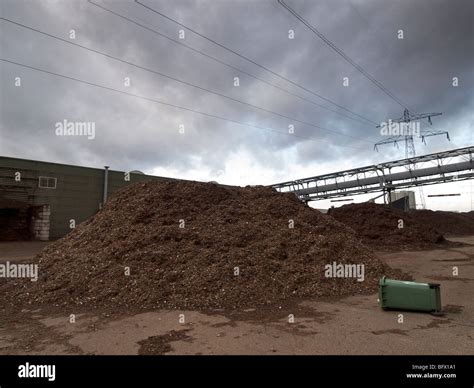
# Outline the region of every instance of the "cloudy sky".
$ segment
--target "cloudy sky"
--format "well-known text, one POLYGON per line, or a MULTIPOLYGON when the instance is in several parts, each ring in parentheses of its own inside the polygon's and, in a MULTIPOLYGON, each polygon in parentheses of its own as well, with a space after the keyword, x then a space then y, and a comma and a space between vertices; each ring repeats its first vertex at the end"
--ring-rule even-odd
MULTIPOLYGON (((241 185, 268 184, 396 159, 405 157, 403 147, 383 146, 375 153, 373 143, 383 139, 375 124, 403 115, 403 107, 371 82, 308 29, 275 0, 140 0, 141 5, 133 0, 85 0, 1 0, 1 57, 0 68, 0 155, 98 167, 109 165, 116 170, 140 170, 151 174, 241 185), (95 136, 57 136, 57 123, 66 120, 72 123, 86 122, 95 124, 95 136), (154 12, 150 8, 174 19, 219 44, 214 43, 154 12), (65 76, 70 79, 35 70, 30 67, 65 76), (231 51, 251 59, 246 60, 231 51)), ((416 112, 442 112, 429 129, 450 132, 451 142, 442 136, 430 138, 427 146, 415 139, 416 153, 423 154, 472 145, 474 129, 474 29, 474 2, 470 0, 286 0, 287 4, 306 19, 406 106, 416 112), (458 78, 458 86, 453 86, 453 76, 458 78)), ((432 208, 471 210, 473 205, 471 182, 460 183, 425 188, 425 194, 436 192, 461 192, 460 199, 429 199, 427 205, 432 208)))

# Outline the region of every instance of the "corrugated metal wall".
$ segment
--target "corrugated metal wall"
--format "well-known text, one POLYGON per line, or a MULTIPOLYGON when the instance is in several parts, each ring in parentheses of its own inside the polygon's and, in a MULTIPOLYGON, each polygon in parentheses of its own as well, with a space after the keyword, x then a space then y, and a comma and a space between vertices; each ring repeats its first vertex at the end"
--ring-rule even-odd
MULTIPOLYGON (((5 157, 0 157, 0 196, 10 199, 26 202, 31 205, 38 205, 49 204, 51 208, 50 228, 50 239, 56 239, 62 237, 70 231, 70 220, 74 219, 77 225, 87 219, 99 210, 103 196, 103 190, 104 170, 92 168, 21 159, 5 157), (56 188, 39 188, 39 176, 55 177, 57 181, 56 188), (15 181, 15 172, 21 173, 21 181, 15 181)), ((130 174, 130 182, 125 181, 123 172, 110 170, 109 175, 108 193, 109 197, 117 190, 133 182, 154 179, 167 180, 170 178, 164 178, 138 174, 130 174)))

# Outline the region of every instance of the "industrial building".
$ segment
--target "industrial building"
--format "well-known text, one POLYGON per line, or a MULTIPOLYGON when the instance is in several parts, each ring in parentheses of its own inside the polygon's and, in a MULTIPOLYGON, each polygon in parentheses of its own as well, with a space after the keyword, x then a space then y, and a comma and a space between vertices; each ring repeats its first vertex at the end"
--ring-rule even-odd
POLYGON ((138 171, 127 172, 110 170, 106 167, 102 169, 15 158, 7 157, 0 157, 0 240, 19 240, 23 239, 46 240, 58 239, 67 234, 72 228, 95 214, 110 195, 121 188, 131 183, 150 179, 167 180, 172 179, 146 175, 138 171))

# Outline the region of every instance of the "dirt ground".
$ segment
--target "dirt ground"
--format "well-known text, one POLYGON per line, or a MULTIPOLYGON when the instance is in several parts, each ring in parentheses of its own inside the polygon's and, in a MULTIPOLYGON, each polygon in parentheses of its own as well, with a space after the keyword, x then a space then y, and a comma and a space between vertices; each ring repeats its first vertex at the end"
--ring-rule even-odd
MULTIPOLYGON (((403 323, 399 323, 399 312, 381 310, 377 304, 377 295, 349 297, 337 300, 305 300, 271 309, 237 311, 232 313, 185 311, 153 311, 141 312, 116 309, 87 311, 76 307, 66 310, 52 306, 29 310, 13 310, 4 312, 0 317, 0 354, 299 354, 474 354, 474 256, 474 236, 450 239, 472 245, 438 250, 389 253, 378 253, 379 257, 393 267, 406 271, 418 281, 441 283, 442 301, 445 314, 441 316, 403 311, 403 323), (453 267, 458 267, 459 276, 452 276, 453 267)), ((0 262, 12 260, 30 261, 43 244, 17 243, 0 243, 0 262)))

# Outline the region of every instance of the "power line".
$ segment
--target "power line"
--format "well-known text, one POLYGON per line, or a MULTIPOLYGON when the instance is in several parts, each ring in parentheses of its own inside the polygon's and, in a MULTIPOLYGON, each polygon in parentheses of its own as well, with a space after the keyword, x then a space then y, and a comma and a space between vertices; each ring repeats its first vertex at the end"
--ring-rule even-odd
POLYGON ((370 141, 325 128, 312 123, 301 120, 267 109, 255 105, 223 94, 191 83, 168 75, 146 67, 137 64, 114 56, 110 54, 67 40, 57 36, 34 28, 11 20, 6 18, 0 17, 1 20, 11 23, 15 25, 43 35, 60 41, 68 44, 106 57, 157 75, 167 78, 185 85, 191 87, 213 94, 218 96, 259 110, 268 113, 312 127, 343 136, 371 143, 370 141))
MULTIPOLYGON (((364 16, 362 16, 358 9, 352 4, 351 0, 348 0, 348 2, 353 10, 357 13, 360 18, 364 20, 367 25, 369 24, 367 20, 364 16)), ((398 65, 400 65, 400 61, 398 61, 398 57, 394 59, 392 57, 392 61, 398 63, 398 65)), ((413 109, 409 109, 410 112, 414 114, 419 114, 413 109)))
POLYGON ((370 24, 367 19, 363 16, 362 15, 358 9, 352 2, 352 0, 347 0, 347 2, 352 10, 352 11, 356 13, 360 19, 362 19, 366 25, 367 27, 370 24))
POLYGON ((349 116, 341 112, 334 110, 298 94, 292 92, 288 90, 254 75, 233 65, 221 60, 202 51, 196 49, 178 40, 172 38, 160 32, 108 8, 93 2, 92 0, 88 0, 88 3, 97 7, 120 18, 138 26, 161 37, 188 49, 205 57, 257 80, 285 93, 292 96, 339 115, 364 124, 368 123, 373 124, 378 124, 369 119, 363 118, 364 121, 354 117, 349 116))
POLYGON ((370 81, 386 94, 398 104, 404 108, 413 111, 404 103, 384 86, 381 82, 377 80, 372 76, 361 66, 355 62, 331 41, 312 25, 294 10, 290 7, 282 0, 278 0, 278 3, 286 9, 293 15, 310 30, 320 38, 325 43, 332 49, 337 53, 370 81))
MULTIPOLYGON (((391 92, 379 81, 372 76, 361 66, 354 61, 331 41, 294 10, 285 3, 284 0, 278 0, 278 3, 286 9, 310 30, 332 49, 376 86, 398 104, 404 108, 404 117, 403 121, 407 123, 411 121, 411 117, 418 118, 427 117, 431 125, 431 120, 430 116, 435 116, 440 114, 419 114, 409 107, 391 92)), ((405 157, 407 158, 411 153, 415 156, 415 149, 412 135, 404 135, 405 145, 405 157)), ((445 134, 449 141, 449 133, 446 131, 437 131, 429 134, 425 134, 422 138, 430 136, 435 136, 445 134)), ((420 196, 422 200, 423 207, 425 207, 422 188, 420 188, 420 196)), ((391 140, 383 140, 376 143, 375 147, 379 144, 383 144, 391 140)))
POLYGON ((375 122, 350 110, 347 108, 303 86, 272 70, 267 67, 262 65, 242 54, 218 42, 213 39, 206 36, 176 20, 144 4, 137 0, 135 0, 136 3, 149 10, 187 29, 197 35, 235 55, 270 73, 275 76, 327 102, 338 107, 339 108, 356 116, 370 122, 374 124, 375 122))
MULTIPOLYGON (((280 134, 286 135, 317 142, 329 142, 329 140, 312 138, 276 130, 272 128, 264 127, 235 120, 190 108, 185 107, 148 97, 133 93, 123 91, 113 88, 77 78, 57 73, 47 70, 17 62, 8 59, 0 58, 1 61, 47 74, 59 77, 77 82, 102 89, 145 100, 166 106, 205 116, 240 125, 259 129, 280 134)), ((361 150, 366 150, 362 148, 344 145, 340 145, 338 146, 361 150)))

